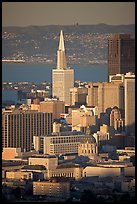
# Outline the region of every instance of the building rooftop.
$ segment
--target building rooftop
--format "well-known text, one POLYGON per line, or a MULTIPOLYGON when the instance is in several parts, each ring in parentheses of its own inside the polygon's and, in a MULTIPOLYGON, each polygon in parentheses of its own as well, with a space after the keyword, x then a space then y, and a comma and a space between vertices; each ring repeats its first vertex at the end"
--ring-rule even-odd
POLYGON ((91 143, 89 144, 93 143, 96 143, 96 139, 91 135, 87 135, 83 136, 80 140, 80 143, 91 143))
POLYGON ((57 169, 68 168, 73 168, 76 167, 74 168, 79 167, 81 166, 78 164, 76 164, 71 162, 67 162, 69 163, 64 163, 57 166, 57 169))
POLYGON ((47 154, 40 154, 42 155, 38 154, 37 155, 33 155, 29 158, 56 158, 56 155, 52 154, 53 155, 49 154, 51 155, 47 154))
POLYGON ((46 170, 46 167, 43 165, 27 165, 21 168, 24 170, 46 170))
POLYGON ((46 136, 67 136, 80 135, 84 135, 86 134, 80 131, 74 131, 76 130, 72 131, 69 131, 57 133, 52 133, 46 136))

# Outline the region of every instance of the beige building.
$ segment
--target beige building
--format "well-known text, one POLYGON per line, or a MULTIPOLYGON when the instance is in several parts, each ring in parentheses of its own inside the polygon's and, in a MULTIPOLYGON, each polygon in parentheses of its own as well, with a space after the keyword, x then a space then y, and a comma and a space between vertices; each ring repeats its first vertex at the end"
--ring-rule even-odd
POLYGON ((88 84, 88 88, 87 105, 90 106, 97 106, 98 108, 98 117, 100 117, 100 113, 105 113, 107 109, 112 108, 115 106, 117 106, 120 110, 124 110, 124 88, 123 83, 108 82, 98 83, 93 83, 89 82, 88 84))
POLYGON ((21 147, 22 152, 23 151, 29 151, 32 149, 33 135, 44 135, 48 134, 52 132, 52 121, 53 123, 52 113, 42 113, 37 111, 29 110, 22 110, 16 109, 11 112, 7 112, 7 111, 2 113, 2 146, 3 148, 12 147, 17 148, 21 147))
POLYGON ((40 112, 40 104, 38 104, 32 103, 31 106, 31 110, 38 110, 36 111, 40 112))
POLYGON ((81 106, 80 108, 76 110, 72 110, 72 130, 83 131, 84 131, 87 126, 89 126, 93 128, 94 126, 97 131, 97 114, 96 116, 97 112, 96 107, 92 108, 88 108, 84 106, 81 106))
POLYGON ((135 136, 135 75, 129 72, 125 76, 125 128, 127 136, 131 135, 134 136, 135 136))
POLYGON ((56 119, 60 118, 60 114, 61 114, 65 113, 65 103, 62 101, 60 101, 56 99, 47 99, 49 98, 45 99, 45 101, 40 102, 40 112, 52 113, 53 115, 53 119, 56 119))
POLYGON ((87 89, 86 87, 73 87, 75 88, 71 88, 70 91, 70 106, 73 106, 77 104, 86 104, 87 89))
POLYGON ((60 101, 64 101, 65 103, 65 105, 69 106, 70 104, 70 88, 73 88, 74 86, 74 69, 69 69, 68 70, 66 61, 65 50, 64 44, 63 33, 61 29, 60 37, 59 48, 57 52, 57 65, 56 69, 53 69, 52 72, 52 96, 55 97, 59 98, 60 101))
POLYGON ((55 169, 48 170, 48 178, 57 177, 64 177, 71 178, 76 180, 80 180, 82 177, 83 169, 84 168, 79 166, 81 165, 70 163, 71 164, 67 164, 63 163, 65 164, 57 165, 59 166, 55 169))
POLYGON ((29 165, 44 165, 48 170, 55 169, 56 169, 56 168, 58 165, 58 158, 53 155, 48 155, 46 156, 40 156, 30 157, 28 160, 29 165))
MULTIPOLYGON (((34 136, 34 138, 37 137, 37 139, 39 138, 40 143, 39 147, 34 142, 34 149, 35 147, 40 148, 41 143, 42 141, 43 147, 43 153, 46 154, 53 154, 57 155, 71 153, 77 153, 78 151, 78 145, 80 141, 80 138, 85 134, 81 132, 73 132, 69 131, 67 132, 53 133, 43 137, 37 136, 34 136)), ((38 141, 34 139, 33 142, 34 141, 38 141)))
POLYGON ((93 135, 96 140, 98 148, 99 153, 102 148, 102 145, 104 145, 108 144, 108 142, 114 135, 114 129, 107 125, 103 124, 104 125, 100 126, 100 131, 96 131, 98 132, 93 134, 93 135))
POLYGON ((2 160, 11 160, 16 158, 14 157, 20 157, 22 154, 20 146, 19 148, 3 148, 2 155, 2 160))
POLYGON ((113 126, 115 130, 119 130, 120 131, 124 130, 124 121, 121 117, 121 114, 119 109, 117 109, 119 108, 115 106, 115 108, 114 106, 110 114, 110 125, 112 128, 113 126))
POLYGON ((60 132, 61 124, 61 123, 54 122, 53 125, 53 133, 59 133, 60 132))
POLYGON ((38 112, 51 113, 53 114, 53 119, 57 119, 60 118, 60 114, 61 114, 65 113, 65 103, 62 101, 55 99, 45 98, 45 101, 43 101, 38 104, 31 104, 31 110, 38 110, 38 112))
POLYGON ((70 197, 70 182, 66 181, 59 181, 54 180, 50 181, 46 181, 38 182, 40 181, 34 182, 33 183, 33 195, 45 195, 49 197, 57 199, 60 198, 66 200, 70 197))
POLYGON ((114 75, 109 75, 109 82, 121 83, 122 81, 124 84, 125 76, 124 74, 116 74, 114 75))
POLYGON ((119 167, 109 167, 93 166, 87 166, 83 171, 83 177, 89 177, 94 176, 103 177, 107 177, 109 176, 114 177, 121 176, 121 168, 119 167))
POLYGON ((22 180, 27 179, 33 179, 33 173, 31 172, 25 171, 27 172, 23 171, 7 171, 6 174, 6 179, 16 179, 14 180, 18 179, 16 180, 24 179, 22 180))

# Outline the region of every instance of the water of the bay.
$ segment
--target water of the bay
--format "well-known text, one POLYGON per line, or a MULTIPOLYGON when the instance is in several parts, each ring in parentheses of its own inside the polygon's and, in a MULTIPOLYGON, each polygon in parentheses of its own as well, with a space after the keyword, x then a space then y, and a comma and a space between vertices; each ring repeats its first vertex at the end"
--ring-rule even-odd
MULTIPOLYGON (((25 63, 3 63, 2 66, 2 82, 22 82, 24 81, 33 82, 37 84, 41 82, 42 82, 46 81, 51 83, 52 81, 52 69, 55 68, 55 65, 50 65, 38 63, 37 64, 25 63)), ((94 65, 75 65, 71 67, 74 68, 75 72, 75 80, 79 80, 82 82, 103 82, 107 81, 107 65, 103 65, 98 64, 94 65)), ((17 91, 12 90, 3 90, 2 93, 2 101, 4 101, 11 100, 16 102, 17 100, 17 91)))
MULTIPOLYGON (((52 79, 52 69, 55 68, 55 65, 50 65, 39 63, 36 64, 32 63, 3 63, 2 66, 2 81, 5 82, 19 82, 26 81, 30 82, 39 83, 45 81, 47 81, 51 83, 52 79)), ((92 82, 102 82, 107 81, 107 65, 105 64, 97 64, 93 65, 75 65, 71 67, 74 68, 75 72, 75 80, 79 80, 85 82, 91 81, 92 82)))

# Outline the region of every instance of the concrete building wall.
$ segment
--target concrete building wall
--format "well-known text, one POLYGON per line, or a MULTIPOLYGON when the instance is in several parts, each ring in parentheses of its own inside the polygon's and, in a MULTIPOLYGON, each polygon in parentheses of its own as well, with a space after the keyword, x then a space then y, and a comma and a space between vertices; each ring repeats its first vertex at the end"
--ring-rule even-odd
POLYGON ((75 126, 80 124, 80 118, 81 112, 78 110, 72 110, 72 126, 75 126))
POLYGON ((133 167, 125 167, 124 170, 124 175, 127 176, 131 176, 135 177, 135 166, 131 166, 133 167))
POLYGON ((24 172, 20 171, 10 171, 8 172, 7 170, 6 175, 6 179, 33 179, 33 173, 31 172, 26 172, 22 171, 24 172))
POLYGON ((68 182, 54 182, 45 181, 41 182, 33 182, 33 195, 45 195, 56 198, 64 198, 65 195, 65 199, 68 199, 70 196, 70 183, 68 182))
POLYGON ((52 72, 52 93, 53 97, 58 97, 59 99, 60 100, 65 102, 65 105, 70 105, 70 96, 69 91, 70 93, 70 88, 73 88, 74 86, 74 70, 72 69, 62 70, 58 69, 58 70, 53 69, 52 72))
POLYGON ((3 148, 2 156, 2 160, 9 160, 13 159, 17 156, 21 156, 22 155, 21 150, 21 148, 3 148))
POLYGON ((127 136, 131 135, 135 136, 135 75, 130 73, 127 73, 125 77, 125 128, 127 136))
POLYGON ((53 119, 57 119, 60 118, 60 114, 63 113, 65 113, 65 104, 63 101, 55 100, 51 100, 53 99, 45 101, 40 102, 40 112, 52 113, 53 115, 53 119))
POLYGON ((83 104, 81 103, 86 104, 87 89, 86 87, 73 87, 75 88, 71 88, 70 91, 70 105, 72 106, 76 104, 77 103, 83 104))
POLYGON ((87 177, 96 176, 102 177, 113 176, 111 177, 120 176, 121 174, 121 168, 112 168, 98 167, 94 167, 96 166, 90 167, 89 166, 87 167, 83 170, 83 177, 87 177))
POLYGON ((82 144, 81 142, 78 147, 78 155, 80 156, 81 155, 90 157, 94 156, 98 154, 98 149, 97 144, 93 143, 94 144, 88 143, 85 144, 85 143, 82 144))
POLYGON ((39 113, 40 111, 40 105, 38 104, 31 104, 31 110, 38 110, 39 113))
POLYGON ((52 132, 52 121, 53 123, 52 113, 44 113, 36 111, 30 110, 22 110, 16 109, 11 113, 3 112, 2 119, 2 146, 3 148, 8 147, 12 147, 17 148, 21 147, 22 151, 30 151, 32 148, 33 139, 33 135, 44 135, 48 134, 52 132))
POLYGON ((76 178, 74 179, 78 180, 82 178, 82 176, 83 168, 81 167, 65 167, 67 168, 63 167, 64 168, 59 167, 61 168, 53 169, 48 171, 48 178, 55 177, 63 177, 61 176, 66 177, 76 178))
POLYGON ((30 157, 28 161, 29 163, 29 165, 43 165, 48 169, 55 169, 57 167, 58 163, 58 158, 49 158, 35 157, 36 158, 30 157))
POLYGON ((100 117, 100 113, 105 113, 108 108, 112 108, 115 106, 123 110, 124 108, 124 89, 123 84, 111 82, 107 83, 108 82, 100 83, 93 83, 89 82, 88 84, 88 88, 87 105, 90 106, 97 106, 98 108, 98 117, 100 117))
POLYGON ((83 135, 82 134, 80 135, 76 134, 78 135, 71 135, 71 133, 67 135, 62 136, 64 135, 58 136, 45 136, 44 139, 44 154, 55 154, 57 155, 62 154, 73 153, 77 153, 78 151, 78 145, 80 141, 80 139, 83 135))

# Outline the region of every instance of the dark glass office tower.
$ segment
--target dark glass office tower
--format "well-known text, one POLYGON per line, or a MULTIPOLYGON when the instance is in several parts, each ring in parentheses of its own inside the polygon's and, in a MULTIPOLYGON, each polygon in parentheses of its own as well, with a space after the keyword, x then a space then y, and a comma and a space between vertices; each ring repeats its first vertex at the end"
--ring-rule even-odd
POLYGON ((109 38, 108 41, 108 75, 122 74, 126 74, 128 72, 135 72, 135 39, 132 39, 130 35, 131 34, 115 34, 114 36, 109 38))

